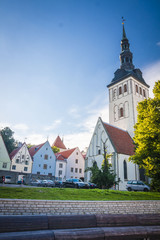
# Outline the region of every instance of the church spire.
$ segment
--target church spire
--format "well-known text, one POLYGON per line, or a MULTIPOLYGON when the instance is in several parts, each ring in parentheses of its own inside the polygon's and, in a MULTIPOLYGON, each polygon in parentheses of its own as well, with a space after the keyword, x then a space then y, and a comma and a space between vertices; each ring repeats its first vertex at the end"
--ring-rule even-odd
POLYGON ((131 70, 135 69, 134 68, 134 66, 132 62, 133 56, 131 52, 130 51, 129 45, 130 46, 128 39, 127 39, 125 30, 124 25, 124 19, 122 19, 123 30, 122 34, 121 47, 120 60, 121 64, 120 68, 123 69, 128 70, 126 71, 131 70))

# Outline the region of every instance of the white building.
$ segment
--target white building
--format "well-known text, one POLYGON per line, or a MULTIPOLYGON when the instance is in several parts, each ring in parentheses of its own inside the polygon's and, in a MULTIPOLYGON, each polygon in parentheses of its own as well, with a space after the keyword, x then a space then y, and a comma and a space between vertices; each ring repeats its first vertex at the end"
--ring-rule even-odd
POLYGON ((0 170, 10 170, 11 162, 9 155, 4 142, 1 133, 0 136, 0 170))
MULTIPOLYGON (((61 169, 58 164, 64 164, 63 165, 64 169, 66 166, 65 174, 65 176, 63 171, 62 178, 64 180, 70 178, 79 178, 84 179, 84 159, 78 147, 75 148, 66 150, 59 153, 58 154, 59 158, 61 156, 66 160, 66 164, 65 165, 64 161, 61 163, 58 160, 57 163, 58 166, 55 168, 57 168, 56 172, 63 170, 61 169)), ((57 178, 62 176, 58 174, 57 178)))
POLYGON ((31 156, 33 160, 32 173, 35 174, 42 175, 46 175, 51 176, 49 177, 55 176, 56 161, 56 157, 52 150, 52 149, 48 141, 45 142, 45 143, 35 146, 31 147, 29 150, 31 156))
POLYGON ((28 150, 26 143, 23 143, 23 145, 21 147, 17 148, 11 152, 10 156, 11 160, 11 171, 19 172, 24 173, 31 173, 32 169, 32 159, 28 150))
MULTIPOLYGON (((134 147, 132 139, 130 138, 134 136, 134 126, 137 120, 137 109, 136 109, 138 102, 144 99, 149 97, 149 87, 144 80, 141 73, 140 69, 135 69, 135 68, 132 62, 132 54, 129 47, 129 42, 126 36, 125 30, 123 24, 123 32, 121 44, 120 64, 120 68, 115 72, 114 77, 110 84, 107 86, 109 90, 109 124, 105 123, 99 118, 97 123, 86 155, 85 162, 85 169, 92 166, 95 160, 100 168, 103 160, 104 144, 107 149, 107 152, 112 154, 110 161, 112 163, 112 167, 116 175, 117 180, 120 180, 119 186, 116 186, 117 189, 124 190, 126 189, 126 184, 127 180, 136 179, 138 180, 140 177, 139 170, 138 166, 128 161, 129 156, 134 155, 134 147)), ((85 180, 89 181, 91 177, 91 173, 86 171, 85 176, 85 180)))
POLYGON ((66 171, 67 159, 64 158, 61 154, 62 153, 58 153, 54 154, 56 155, 56 167, 55 178, 56 180, 65 181, 66 177, 66 171))

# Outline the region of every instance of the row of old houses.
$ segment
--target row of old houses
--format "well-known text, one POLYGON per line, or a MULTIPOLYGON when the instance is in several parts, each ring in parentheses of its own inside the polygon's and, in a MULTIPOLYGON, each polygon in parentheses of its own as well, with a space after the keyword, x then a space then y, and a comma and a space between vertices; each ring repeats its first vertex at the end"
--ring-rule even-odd
POLYGON ((73 148, 71 149, 67 149, 64 144, 60 137, 58 136, 52 146, 54 146, 60 149, 60 152, 54 153, 48 140, 41 144, 33 146, 29 148, 25 142, 18 147, 9 154, 8 153, 5 144, 1 135, 0 136, 0 170, 7 171, 24 174, 33 174, 39 176, 47 176, 52 178, 52 179, 65 181, 65 179, 72 178, 79 178, 84 179, 84 160, 83 156, 78 147, 73 148))

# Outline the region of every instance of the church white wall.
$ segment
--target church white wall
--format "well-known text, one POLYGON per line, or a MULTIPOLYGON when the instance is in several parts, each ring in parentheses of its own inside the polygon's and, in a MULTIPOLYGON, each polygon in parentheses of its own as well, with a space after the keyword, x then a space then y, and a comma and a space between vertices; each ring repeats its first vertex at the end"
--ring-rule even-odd
POLYGON ((133 78, 129 77, 118 83, 113 85, 114 86, 109 87, 109 122, 110 124, 118 127, 128 131, 132 138, 134 135, 134 126, 137 121, 137 109, 136 109, 138 102, 143 100, 149 96, 149 91, 147 87, 133 78), (119 94, 119 88, 121 88, 122 92, 123 93, 119 94), (126 92, 124 91, 125 85, 127 86, 127 90, 126 92), (123 116, 121 116, 121 107, 123 110, 123 116), (136 84, 138 88, 138 94, 136 91, 136 84), (144 90, 145 92, 145 98, 144 95, 144 90), (142 94, 139 93, 141 92, 142 94))

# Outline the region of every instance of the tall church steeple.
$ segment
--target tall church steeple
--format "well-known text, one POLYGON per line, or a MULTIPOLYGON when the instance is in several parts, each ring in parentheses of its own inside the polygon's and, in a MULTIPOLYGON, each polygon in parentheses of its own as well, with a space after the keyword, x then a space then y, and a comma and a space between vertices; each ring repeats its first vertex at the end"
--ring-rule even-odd
POLYGON ((124 22, 123 25, 123 31, 121 43, 121 47, 120 60, 121 64, 120 68, 122 69, 129 70, 133 70, 134 68, 134 66, 132 62, 133 56, 131 52, 129 47, 130 45, 128 40, 126 36, 124 25, 124 22))

